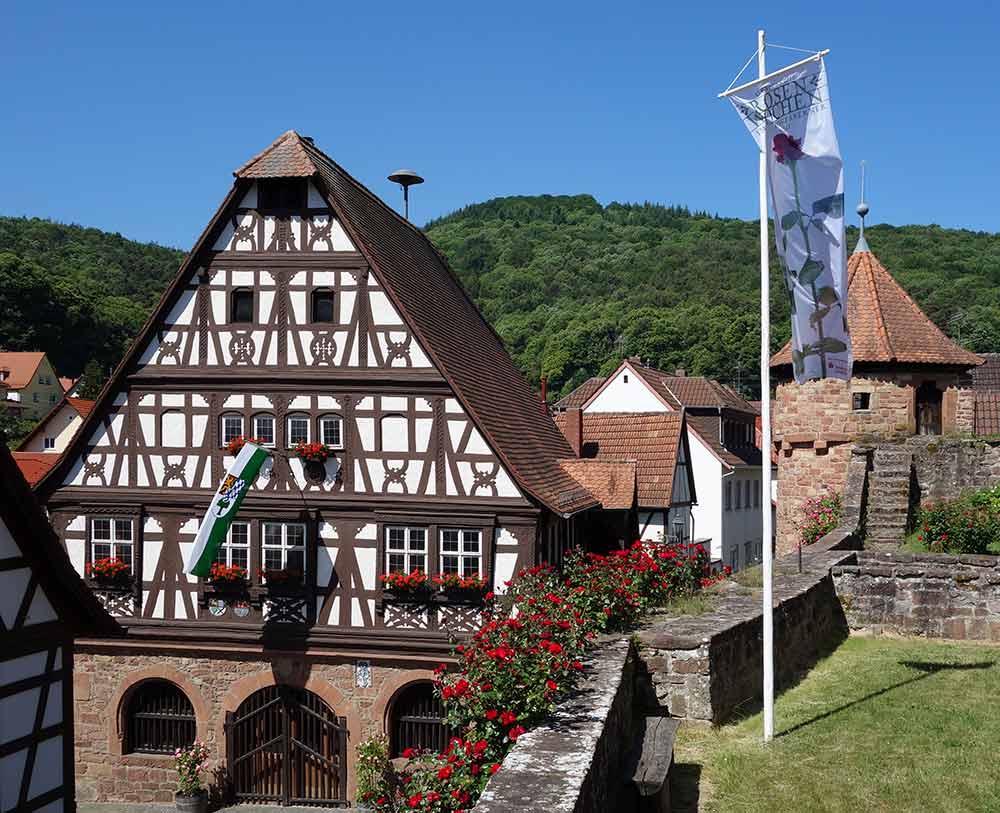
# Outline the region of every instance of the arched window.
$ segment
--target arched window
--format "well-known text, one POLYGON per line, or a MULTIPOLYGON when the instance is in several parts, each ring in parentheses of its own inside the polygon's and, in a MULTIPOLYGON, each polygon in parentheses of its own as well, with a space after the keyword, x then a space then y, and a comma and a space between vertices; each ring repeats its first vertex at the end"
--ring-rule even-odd
POLYGON ((331 323, 335 321, 334 316, 334 294, 333 290, 320 288, 321 289, 315 289, 312 293, 311 314, 313 323, 331 323))
POLYGON ((329 414, 331 415, 324 415, 319 418, 319 428, 320 432, 319 441, 328 446, 334 449, 339 449, 343 448, 343 425, 342 418, 338 415, 329 414))
POLYGON ((196 720, 192 704, 180 688, 167 680, 151 680, 141 684, 129 697, 125 711, 125 730, 124 753, 174 754, 175 749, 193 744, 196 734, 196 720))
POLYGON ((406 417, 402 415, 386 415, 381 420, 381 450, 389 452, 409 452, 408 422, 406 417))
POLYGON ((230 297, 230 323, 252 323, 254 320, 254 297, 252 289, 238 288, 232 291, 230 297))
POLYGON ((221 445, 224 446, 234 439, 244 435, 243 420, 243 416, 236 413, 230 413, 221 415, 220 422, 220 427, 221 445))
POLYGON ((418 681, 408 685, 400 691, 392 705, 388 723, 390 743, 390 758, 399 757, 406 748, 431 749, 438 754, 446 748, 450 737, 450 729, 445 723, 442 703, 436 695, 430 682, 418 681))

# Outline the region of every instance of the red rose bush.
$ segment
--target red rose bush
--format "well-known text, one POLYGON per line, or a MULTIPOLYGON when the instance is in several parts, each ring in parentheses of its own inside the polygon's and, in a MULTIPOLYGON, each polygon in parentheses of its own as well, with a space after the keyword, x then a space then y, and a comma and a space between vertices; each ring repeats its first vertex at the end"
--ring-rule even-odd
POLYGON ((713 582, 704 547, 658 543, 636 542, 631 548, 606 555, 571 551, 561 570, 545 564, 522 570, 507 584, 508 592, 501 598, 487 592, 482 626, 467 643, 456 645, 457 668, 438 667, 437 689, 444 703, 448 725, 455 734, 442 754, 408 749, 402 754, 408 761, 401 771, 383 773, 384 781, 364 793, 362 801, 380 813, 404 811, 463 811, 472 808, 491 775, 500 769, 504 756, 522 734, 545 719, 573 686, 584 667, 582 656, 598 633, 609 630, 627 630, 636 624, 644 612, 713 582))

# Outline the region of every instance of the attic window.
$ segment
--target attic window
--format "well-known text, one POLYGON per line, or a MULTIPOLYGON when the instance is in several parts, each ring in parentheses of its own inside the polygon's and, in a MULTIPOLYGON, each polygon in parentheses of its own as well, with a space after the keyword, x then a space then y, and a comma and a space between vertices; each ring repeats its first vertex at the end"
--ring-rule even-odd
POLYGON ((623 375, 623 382, 627 384, 628 382, 629 384, 629 377, 627 373, 623 375))
POLYGON ((306 178, 264 179, 260 181, 258 205, 261 210, 299 210, 305 208, 306 202, 306 178))
POLYGON ((327 289, 315 289, 312 294, 312 323, 330 323, 334 321, 334 291, 327 289))
POLYGON ((254 314, 254 298, 253 291, 249 289, 234 289, 231 294, 231 316, 230 321, 233 323, 248 323, 253 322, 254 314))
POLYGON ((853 401, 852 406, 855 411, 870 409, 870 402, 871 394, 866 392, 860 393, 853 393, 853 401))

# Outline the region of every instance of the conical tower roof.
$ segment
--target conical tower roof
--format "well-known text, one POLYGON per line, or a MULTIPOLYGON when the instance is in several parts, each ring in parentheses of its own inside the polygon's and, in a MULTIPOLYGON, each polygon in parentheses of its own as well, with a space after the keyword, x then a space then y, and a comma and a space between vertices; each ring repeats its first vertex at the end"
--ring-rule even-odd
MULTIPOLYGON (((864 243, 859 245, 848 260, 848 310, 847 317, 855 363, 952 366, 968 368, 979 365, 982 361, 980 357, 958 345, 944 334, 921 309, 864 243)), ((773 368, 792 365, 790 341, 770 359, 773 368)))

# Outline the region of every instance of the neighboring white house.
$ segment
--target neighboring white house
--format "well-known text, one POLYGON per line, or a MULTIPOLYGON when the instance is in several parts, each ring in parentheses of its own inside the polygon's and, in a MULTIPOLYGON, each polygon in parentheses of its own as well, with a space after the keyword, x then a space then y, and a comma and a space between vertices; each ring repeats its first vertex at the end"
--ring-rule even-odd
POLYGON ((732 389, 713 380, 685 375, 680 371, 673 375, 641 365, 636 359, 628 359, 598 387, 592 378, 554 406, 556 416, 578 407, 587 415, 602 413, 645 413, 682 412, 686 414, 687 436, 697 500, 691 508, 693 538, 710 539, 712 559, 737 570, 759 561, 762 554, 761 507, 768 502, 761 494, 761 453, 757 446, 755 429, 756 409, 732 389))
POLYGON ((50 411, 18 446, 18 452, 61 454, 69 444, 83 420, 90 412, 95 402, 90 400, 66 396, 58 406, 50 411))

